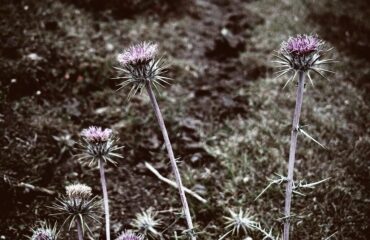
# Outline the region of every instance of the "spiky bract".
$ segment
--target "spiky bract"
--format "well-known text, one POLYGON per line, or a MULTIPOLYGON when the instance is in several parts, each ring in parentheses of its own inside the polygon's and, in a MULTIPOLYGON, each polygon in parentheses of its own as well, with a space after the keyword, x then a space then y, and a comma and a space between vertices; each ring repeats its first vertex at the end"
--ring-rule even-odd
POLYGON ((281 46, 279 51, 277 51, 278 55, 274 55, 279 59, 273 62, 278 63, 278 67, 282 69, 277 72, 278 75, 277 78, 286 74, 292 73, 291 76, 284 86, 284 87, 292 80, 296 77, 298 71, 302 71, 306 73, 312 85, 313 83, 310 73, 311 71, 318 74, 322 77, 326 79, 325 73, 333 73, 333 72, 322 67, 326 64, 334 62, 333 59, 324 59, 325 54, 331 50, 327 48, 325 42, 319 38, 315 35, 298 35, 294 37, 290 37, 287 41, 282 42, 281 46))
POLYGON ((92 126, 86 129, 81 132, 82 140, 79 144, 80 146, 81 153, 77 154, 78 160, 82 162, 82 163, 86 163, 90 166, 95 165, 99 165, 101 159, 112 164, 116 165, 117 163, 113 158, 115 157, 120 158, 124 157, 120 154, 116 152, 116 151, 124 147, 120 146, 117 146, 117 139, 113 138, 112 130, 108 129, 103 129, 99 127, 92 126))
POLYGON ((57 226, 55 223, 53 227, 49 225, 45 222, 41 222, 40 226, 36 228, 31 230, 32 231, 32 235, 28 238, 31 240, 56 240, 58 236, 57 227, 57 226))
POLYGON ((136 214, 136 218, 135 218, 133 223, 132 224, 133 227, 137 229, 142 233, 147 236, 152 235, 156 236, 160 234, 156 229, 161 223, 161 220, 156 218, 156 214, 154 213, 153 213, 152 209, 148 209, 147 211, 144 211, 140 213, 136 214))
POLYGON ((99 221, 101 210, 101 201, 97 197, 93 197, 87 196, 86 192, 83 194, 73 194, 62 197, 56 200, 56 203, 53 204, 51 208, 57 212, 52 215, 61 215, 65 217, 63 224, 69 223, 69 230, 77 220, 81 223, 82 231, 84 232, 86 228, 90 233, 91 231, 87 223, 91 221, 99 223, 99 221))
POLYGON ((115 239, 118 240, 144 240, 144 237, 142 235, 138 234, 136 234, 130 230, 125 230, 127 231, 122 232, 118 238, 115 239))
POLYGON ((163 58, 156 59, 158 45, 154 43, 148 42, 143 42, 132 46, 126 49, 120 54, 117 57, 118 62, 120 63, 120 67, 114 67, 118 70, 119 76, 114 79, 124 79, 119 85, 119 90, 127 86, 131 86, 128 96, 128 100, 129 99, 136 94, 141 92, 143 87, 147 84, 153 84, 156 88, 159 86, 163 86, 163 84, 169 84, 167 80, 172 80, 169 78, 162 75, 166 72, 168 67, 162 59, 163 58))
POLYGON ((244 212, 241 208, 238 213, 233 211, 234 210, 228 209, 230 216, 226 216, 222 217, 226 220, 226 229, 232 231, 233 236, 234 234, 239 235, 241 229, 246 235, 248 232, 248 230, 253 230, 258 223, 259 222, 257 222, 253 220, 253 216, 250 216, 249 212, 247 211, 244 212))

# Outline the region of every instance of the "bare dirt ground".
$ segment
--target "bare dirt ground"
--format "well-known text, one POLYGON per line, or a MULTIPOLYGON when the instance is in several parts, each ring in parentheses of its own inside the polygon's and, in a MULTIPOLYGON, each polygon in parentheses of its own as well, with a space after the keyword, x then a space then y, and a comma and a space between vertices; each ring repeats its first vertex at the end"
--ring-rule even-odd
MULTIPOLYGON (((26 188, 19 183, 27 183, 63 194, 64 185, 78 181, 91 185, 95 194, 101 195, 97 169, 84 168, 74 159, 73 140, 78 140, 81 129, 92 124, 113 128, 125 148, 122 153, 125 157, 117 167, 110 166, 107 171, 112 217, 112 233, 116 234, 129 227, 135 214, 150 207, 159 212, 163 230, 175 220, 180 207, 176 190, 161 182, 146 169, 143 162, 150 161, 164 176, 172 177, 161 135, 146 94, 140 95, 127 102, 127 91, 116 92, 113 67, 117 65, 115 55, 126 46, 144 40, 155 41, 160 44, 162 53, 171 65, 169 76, 174 79, 172 85, 162 90, 159 100, 181 170, 185 185, 209 200, 206 205, 188 196, 200 239, 217 239, 226 232, 223 216, 227 214, 227 209, 248 209, 265 227, 272 227, 276 236, 281 230, 284 187, 275 186, 255 202, 254 198, 268 183, 266 178, 273 177, 274 173, 285 174, 288 154, 290 124, 294 103, 294 84, 283 90, 284 79, 274 79, 272 59, 273 50, 279 48, 280 42, 297 33, 317 33, 334 48, 332 56, 340 61, 331 69, 337 73, 329 77, 330 81, 315 76, 315 85, 306 87, 302 118, 308 132, 330 149, 324 150, 302 136, 299 140, 299 148, 295 175, 297 180, 316 181, 330 177, 329 181, 293 199, 293 212, 298 216, 294 219, 292 239, 346 239, 366 240, 370 233, 368 220, 370 199, 369 180, 370 139, 369 134, 370 45, 369 4, 364 1, 316 1, 274 0, 244 1, 168 0, 130 1, 106 0, 10 1, 2 0, 0 4, 0 98, 1 102, 0 123, 0 239, 24 239, 36 221, 47 219, 62 221, 50 215, 50 211, 46 206, 51 205, 56 196, 26 188)), ((185 222, 181 220, 165 231, 166 239, 184 230, 185 222)), ((95 226, 95 239, 104 239, 100 226, 95 226)), ((259 233, 250 232, 252 239, 263 239, 259 233)), ((228 239, 245 239, 244 234, 228 239)), ((64 228, 62 239, 69 239, 64 228)))

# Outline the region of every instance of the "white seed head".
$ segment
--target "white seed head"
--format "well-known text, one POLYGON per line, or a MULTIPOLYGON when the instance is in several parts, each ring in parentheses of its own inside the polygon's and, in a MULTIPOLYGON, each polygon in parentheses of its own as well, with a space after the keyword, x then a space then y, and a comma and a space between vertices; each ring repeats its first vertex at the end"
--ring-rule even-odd
POLYGON ((76 183, 78 184, 74 184, 66 186, 66 194, 69 198, 74 199, 82 199, 89 198, 92 194, 92 188, 84 184, 76 183))

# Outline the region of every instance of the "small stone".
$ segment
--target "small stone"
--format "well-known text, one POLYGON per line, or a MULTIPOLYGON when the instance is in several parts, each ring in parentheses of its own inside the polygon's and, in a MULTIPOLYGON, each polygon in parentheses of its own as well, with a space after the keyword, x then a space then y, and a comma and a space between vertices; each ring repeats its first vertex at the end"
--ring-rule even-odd
POLYGON ((42 59, 43 58, 39 56, 39 55, 35 53, 31 53, 27 55, 28 58, 33 61, 38 61, 42 59))
POLYGON ((107 43, 105 46, 106 50, 110 52, 114 50, 114 45, 110 43, 107 43))

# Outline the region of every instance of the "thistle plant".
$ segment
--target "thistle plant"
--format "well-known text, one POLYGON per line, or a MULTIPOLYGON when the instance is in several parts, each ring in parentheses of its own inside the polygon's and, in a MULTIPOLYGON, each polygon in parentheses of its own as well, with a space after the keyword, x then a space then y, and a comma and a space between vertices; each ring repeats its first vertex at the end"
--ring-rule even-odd
POLYGON ((144 237, 142 235, 138 234, 136 234, 130 230, 125 230, 127 231, 122 232, 118 238, 115 239, 118 240, 144 240, 144 237))
POLYGON ((240 208, 238 213, 230 209, 228 209, 229 213, 229 216, 225 216, 223 217, 226 221, 226 226, 225 228, 228 232, 222 236, 219 240, 221 240, 228 236, 230 234, 239 236, 242 230, 244 234, 248 234, 249 231, 254 229, 254 228, 258 223, 252 219, 255 217, 252 217, 248 211, 244 211, 240 208))
MULTIPOLYGON (((260 223, 255 220, 254 216, 251 216, 248 210, 244 211, 240 208, 238 212, 228 209, 230 215, 222 217, 227 221, 225 223, 226 227, 224 228, 228 231, 218 240, 223 240, 229 235, 241 236, 242 234, 247 235, 252 231, 256 231, 260 232, 263 236, 262 240, 280 240, 279 236, 275 237, 273 234, 273 229, 268 230, 262 227, 260 223)), ((244 239, 249 239, 248 237, 244 239)))
POLYGON ((145 236, 154 238, 157 237, 161 237, 161 233, 157 231, 157 227, 161 224, 161 220, 157 218, 156 217, 156 213, 153 213, 152 209, 148 209, 147 211, 144 211, 140 213, 136 214, 136 218, 134 220, 132 224, 132 226, 145 236))
POLYGON ((132 46, 121 53, 117 57, 118 62, 120 63, 120 67, 116 68, 119 72, 121 76, 117 77, 117 79, 124 79, 120 84, 120 89, 127 86, 132 86, 128 94, 128 100, 137 93, 140 93, 145 88, 148 94, 156 117, 164 139, 165 144, 171 164, 173 173, 175 176, 176 182, 183 208, 188 227, 187 231, 193 240, 195 240, 194 229, 184 189, 181 178, 166 127, 158 104, 153 89, 153 85, 156 89, 164 84, 168 84, 169 78, 162 75, 166 72, 167 67, 164 63, 161 58, 156 58, 158 48, 157 44, 144 42, 132 46))
POLYGON ((92 233, 87 222, 91 220, 95 222, 99 223, 99 217, 101 202, 96 197, 92 197, 92 193, 90 187, 84 184, 73 184, 66 187, 66 195, 62 197, 57 199, 56 203, 52 204, 52 208, 57 212, 53 215, 61 215, 65 217, 65 219, 62 226, 67 223, 69 225, 68 229, 70 230, 75 223, 76 226, 79 240, 82 240, 86 228, 90 233, 92 233))
POLYGON ((31 228, 32 234, 29 238, 31 240, 57 240, 58 236, 57 225, 55 224, 52 226, 48 224, 45 222, 41 222, 39 227, 32 229, 31 228))
POLYGON ((105 216, 106 230, 106 239, 110 240, 110 220, 109 207, 107 187, 104 166, 105 163, 111 163, 115 165, 118 163, 113 159, 115 157, 120 158, 124 158, 116 151, 122 148, 116 144, 117 140, 113 136, 111 129, 102 129, 101 127, 91 126, 81 132, 82 139, 82 143, 80 143, 82 153, 77 156, 79 156, 78 160, 81 161, 88 160, 88 165, 98 165, 100 172, 100 179, 102 188, 104 205, 105 216))
MULTIPOLYGON (((286 74, 291 74, 289 80, 285 83, 284 87, 298 75, 298 85, 296 93, 296 101, 291 133, 291 136, 288 167, 288 174, 286 178, 282 176, 282 180, 286 181, 285 205, 284 212, 284 227, 283 240, 289 240, 289 234, 291 211, 291 206, 292 194, 294 185, 293 178, 298 133, 302 131, 299 124, 303 99, 303 95, 305 84, 305 77, 308 77, 313 86, 313 81, 310 73, 313 72, 326 79, 325 73, 332 73, 332 71, 326 69, 324 66, 334 61, 331 59, 325 59, 324 57, 327 52, 331 50, 326 48, 326 44, 316 36, 312 35, 298 35, 289 39, 281 44, 281 47, 276 56, 279 60, 275 61, 282 70, 278 71, 278 77, 282 76, 286 74)), ((304 135, 309 136, 310 140, 314 140, 305 131, 304 135)), ((281 183, 278 178, 277 183, 281 183)))

